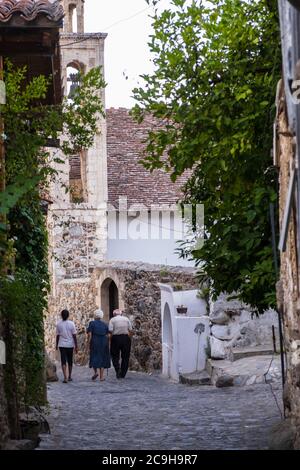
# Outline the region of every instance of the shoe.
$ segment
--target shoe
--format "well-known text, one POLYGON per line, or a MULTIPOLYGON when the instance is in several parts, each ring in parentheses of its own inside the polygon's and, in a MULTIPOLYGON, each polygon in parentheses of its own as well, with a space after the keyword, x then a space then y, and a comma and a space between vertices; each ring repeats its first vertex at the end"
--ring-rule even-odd
POLYGON ((71 378, 69 378, 68 381, 71 382, 74 380, 71 378))
POLYGON ((116 378, 119 379, 121 378, 121 372, 119 371, 117 372, 116 373, 116 378))
POLYGON ((68 383, 68 380, 64 379, 63 382, 64 383, 68 383))
POLYGON ((98 375, 99 374, 94 374, 92 378, 93 382, 94 381, 97 379, 98 375))

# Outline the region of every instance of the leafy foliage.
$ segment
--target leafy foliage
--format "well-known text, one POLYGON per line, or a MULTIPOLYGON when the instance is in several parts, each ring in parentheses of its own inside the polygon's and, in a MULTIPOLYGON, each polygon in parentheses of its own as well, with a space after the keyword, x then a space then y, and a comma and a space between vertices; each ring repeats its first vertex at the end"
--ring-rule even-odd
MULTIPOLYGON (((81 86, 77 89, 72 101, 65 99, 61 106, 47 106, 43 102, 46 96, 49 83, 49 79, 43 76, 34 77, 30 82, 26 84, 26 67, 14 68, 10 61, 6 61, 4 77, 6 88, 6 105, 0 106, 0 111, 5 123, 6 182, 7 186, 6 190, 0 194, 0 216, 5 216, 28 194, 35 194, 46 187, 50 178, 55 176, 52 163, 54 161, 60 162, 62 157, 52 156, 46 150, 49 140, 58 141, 63 130, 64 136, 58 144, 65 158, 83 149, 87 149, 92 145, 94 136, 99 130, 97 126, 98 116, 104 114, 101 96, 101 90, 105 85, 100 68, 91 69, 87 74, 81 77, 81 86)), ((3 257, 6 248, 3 235, 0 241, 0 249, 3 257)), ((6 230, 3 222, 0 231, 6 230)))
MULTIPOLYGON (((163 168, 170 172, 173 180, 187 169, 193 169, 193 174, 185 188, 185 202, 205 204, 205 226, 207 238, 202 249, 191 252, 202 271, 198 276, 209 278, 212 295, 217 296, 220 292, 237 293, 239 298, 261 312, 270 306, 275 306, 275 274, 273 265, 269 215, 269 204, 276 201, 276 176, 271 159, 274 107, 276 84, 280 76, 280 45, 277 13, 275 2, 235 0, 217 0, 212 2, 173 0, 170 8, 159 13, 157 6, 153 18, 154 33, 149 44, 155 67, 154 75, 143 75, 145 85, 134 90, 134 96, 138 103, 132 111, 137 120, 142 121, 145 113, 151 113, 166 124, 162 130, 148 133, 147 148, 143 162, 148 169, 163 168)), ((189 250, 186 245, 182 251, 182 255, 188 255, 189 250)))
POLYGON ((44 359, 43 312, 47 305, 45 293, 38 278, 27 270, 23 269, 16 272, 14 277, 4 278, 0 279, 0 296, 1 300, 0 307, 1 314, 5 317, 7 339, 8 365, 10 366, 6 376, 7 388, 8 393, 11 394, 13 389, 11 381, 13 370, 17 373, 16 392, 18 397, 18 401, 23 405, 43 405, 45 398, 43 377, 44 371, 44 359), (13 359, 12 363, 9 362, 13 359))
POLYGON ((45 398, 44 389, 44 349, 43 316, 46 308, 49 284, 48 269, 48 247, 46 223, 41 204, 41 190, 47 189, 50 179, 56 176, 52 166, 53 160, 60 161, 62 157, 51 156, 47 149, 49 139, 58 140, 63 132, 64 136, 59 144, 64 158, 82 149, 87 149, 92 145, 95 133, 100 131, 97 127, 98 115, 103 113, 101 90, 105 85, 100 68, 93 69, 82 78, 81 83, 72 101, 65 100, 61 106, 48 106, 43 103, 47 93, 49 79, 43 76, 33 78, 30 82, 26 82, 26 68, 16 68, 8 61, 5 65, 6 103, 0 110, 5 124, 6 190, 0 193, 0 314, 5 327, 8 356, 7 378, 9 391, 17 388, 18 402, 24 405, 41 404, 45 398), (21 377, 19 381, 15 380, 14 376, 21 377))

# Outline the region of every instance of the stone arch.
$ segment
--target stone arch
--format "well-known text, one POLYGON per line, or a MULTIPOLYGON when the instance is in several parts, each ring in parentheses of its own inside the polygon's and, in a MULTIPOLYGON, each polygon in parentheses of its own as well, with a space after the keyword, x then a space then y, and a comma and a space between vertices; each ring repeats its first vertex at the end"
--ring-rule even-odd
POLYGON ((113 279, 107 278, 101 285, 101 307, 104 313, 104 320, 109 321, 113 316, 113 310, 114 310, 120 307, 119 296, 119 290, 116 284, 113 279))
POLYGON ((125 310, 124 296, 124 292, 125 288, 123 280, 119 276, 115 269, 111 268, 98 269, 95 279, 97 291, 97 295, 96 302, 99 307, 104 311, 106 322, 109 318, 109 312, 107 309, 107 302, 105 305, 105 296, 103 296, 103 292, 102 287, 103 286, 107 288, 109 283, 107 280, 113 280, 118 290, 119 309, 125 310), (107 281, 107 284, 103 284, 106 282, 107 281))
POLYGON ((67 64, 67 68, 70 67, 71 67, 77 70, 84 73, 86 69, 86 67, 84 63, 76 59, 73 60, 72 60, 67 64))
POLYGON ((173 336, 173 331, 171 315, 171 311, 168 303, 166 303, 164 307, 163 320, 163 338, 162 336, 163 344, 163 374, 169 377, 173 376, 172 375, 172 371, 173 349, 174 345, 173 336))
POLYGON ((74 82, 74 78, 78 78, 76 76, 79 74, 83 73, 84 74, 86 70, 86 67, 84 63, 75 59, 68 62, 68 63, 65 70, 65 76, 66 84, 65 82, 66 89, 65 87, 66 92, 65 93, 68 98, 69 96, 71 87, 74 82))

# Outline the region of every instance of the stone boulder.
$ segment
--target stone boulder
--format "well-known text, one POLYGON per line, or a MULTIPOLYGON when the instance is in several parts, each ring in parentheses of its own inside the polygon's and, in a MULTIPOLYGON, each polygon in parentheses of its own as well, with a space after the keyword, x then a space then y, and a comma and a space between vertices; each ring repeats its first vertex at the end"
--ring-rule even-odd
POLYGON ((223 325, 227 325, 234 316, 240 316, 243 309, 243 305, 237 300, 228 300, 228 296, 225 294, 221 294, 216 301, 210 303, 210 319, 213 324, 223 325))
POLYGON ((227 315, 227 313, 222 310, 218 310, 216 311, 212 311, 210 314, 209 318, 212 323, 218 325, 226 325, 229 323, 230 319, 229 315, 227 315))
POLYGON ((223 387, 227 387, 234 386, 234 377, 233 377, 229 375, 222 375, 217 378, 215 385, 219 388, 223 387))
POLYGON ((233 334, 234 334, 232 330, 229 326, 225 325, 213 325, 211 329, 211 334, 216 338, 222 340, 229 340, 233 338, 233 334))
POLYGON ((56 382, 58 381, 58 377, 56 371, 57 371, 56 366, 52 361, 49 356, 47 352, 45 356, 45 360, 46 378, 47 382, 56 382))
POLYGON ((223 341, 211 336, 210 339, 210 354, 212 359, 223 359, 226 357, 226 353, 224 343, 223 341))
POLYGON ((35 407, 29 407, 19 415, 20 424, 22 440, 31 441, 35 447, 39 444, 40 440, 39 434, 44 433, 50 433, 50 428, 48 423, 44 416, 35 407))

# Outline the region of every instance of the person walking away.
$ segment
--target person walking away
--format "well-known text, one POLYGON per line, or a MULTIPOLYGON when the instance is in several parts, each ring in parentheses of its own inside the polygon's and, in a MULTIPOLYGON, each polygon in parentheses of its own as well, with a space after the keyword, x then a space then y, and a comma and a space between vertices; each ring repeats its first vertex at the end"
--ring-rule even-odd
POLYGON ((66 383, 72 381, 72 377, 73 359, 74 347, 76 354, 78 351, 76 329, 74 322, 68 319, 69 317, 69 311, 64 309, 61 313, 62 320, 58 322, 56 329, 56 350, 60 350, 62 370, 63 372, 64 378, 63 382, 66 383))
POLYGON ((133 329, 130 320, 125 316, 121 310, 118 309, 113 312, 114 317, 110 320, 109 325, 109 331, 111 335, 111 355, 114 368, 115 368, 116 376, 118 379, 125 378, 128 370, 131 347, 131 337, 133 329), (121 356, 121 366, 120 363, 120 354, 121 356))
POLYGON ((102 310, 99 309, 95 311, 95 320, 90 322, 87 330, 89 342, 90 350, 90 358, 89 367, 94 369, 94 374, 91 380, 96 380, 99 375, 100 381, 104 381, 104 369, 109 369, 111 366, 109 350, 108 329, 108 325, 102 320, 104 315, 102 310))

